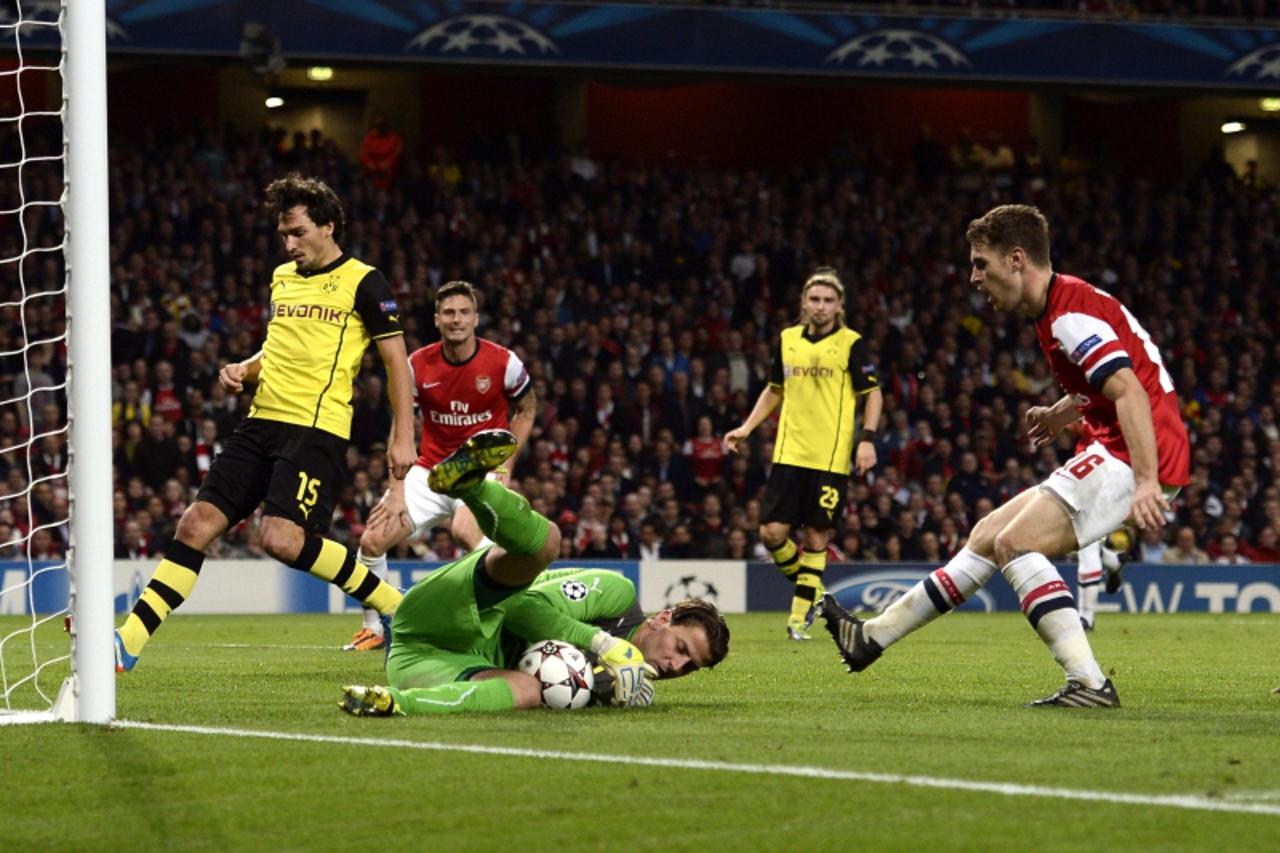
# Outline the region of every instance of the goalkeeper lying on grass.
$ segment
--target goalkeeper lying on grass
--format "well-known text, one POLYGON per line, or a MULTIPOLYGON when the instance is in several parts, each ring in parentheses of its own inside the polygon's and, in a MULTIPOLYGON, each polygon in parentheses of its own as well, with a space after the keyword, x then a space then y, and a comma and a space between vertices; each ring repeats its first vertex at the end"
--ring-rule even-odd
MULTIPOLYGON (((598 677, 597 695, 607 690, 604 701, 623 706, 648 705, 653 699, 653 679, 677 677, 718 663, 727 653, 729 630, 713 604, 691 599, 646 620, 637 604, 634 585, 620 574, 603 570, 571 569, 542 572, 559 551, 559 532, 523 498, 484 475, 514 453, 515 437, 505 430, 490 430, 476 434, 428 475, 434 492, 461 498, 473 512, 484 533, 495 542, 431 573, 407 593, 392 622, 387 667, 389 686, 346 686, 341 709, 359 717, 536 708, 541 700, 541 685, 530 675, 510 669, 528 643, 549 638, 565 640, 594 655, 603 672, 598 677)), ((369 524, 384 522, 375 509, 369 524)))

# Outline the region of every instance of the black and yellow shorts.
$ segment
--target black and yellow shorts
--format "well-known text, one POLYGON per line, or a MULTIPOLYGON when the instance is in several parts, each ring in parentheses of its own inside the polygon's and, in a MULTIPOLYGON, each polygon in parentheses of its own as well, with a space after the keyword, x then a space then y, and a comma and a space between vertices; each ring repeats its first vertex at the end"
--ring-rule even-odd
POLYGON ((233 525, 247 517, 263 502, 265 515, 286 518, 309 532, 321 534, 328 530, 338 494, 346 478, 345 460, 348 441, 324 430, 250 417, 240 424, 215 460, 196 498, 218 507, 233 525))
POLYGON ((775 463, 768 478, 762 511, 762 521, 784 523, 793 527, 803 527, 823 530, 832 529, 844 506, 848 480, 848 475, 790 465, 775 463))

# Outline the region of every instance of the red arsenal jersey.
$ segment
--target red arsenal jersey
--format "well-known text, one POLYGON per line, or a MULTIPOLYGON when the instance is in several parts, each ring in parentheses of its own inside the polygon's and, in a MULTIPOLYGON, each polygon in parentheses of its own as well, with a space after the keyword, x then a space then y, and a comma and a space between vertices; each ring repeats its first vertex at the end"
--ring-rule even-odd
POLYGON ((440 341, 414 351, 409 357, 415 388, 416 401, 424 419, 418 464, 431 468, 450 454, 470 436, 482 430, 508 427, 508 403, 521 397, 530 389, 530 379, 520 359, 505 347, 483 339, 477 339, 477 350, 470 359, 457 364, 447 361, 440 341))
POLYGON ((1099 390, 1107 377, 1123 367, 1131 367, 1150 399, 1157 451, 1159 481, 1166 486, 1183 486, 1189 482, 1189 442, 1171 377, 1163 365, 1159 349, 1134 316, 1116 298, 1075 277, 1055 273, 1049 283, 1045 309, 1035 323, 1037 336, 1057 381, 1066 392, 1074 396, 1094 440, 1101 442, 1113 455, 1127 462, 1131 460, 1117 418, 1115 405, 1099 390))

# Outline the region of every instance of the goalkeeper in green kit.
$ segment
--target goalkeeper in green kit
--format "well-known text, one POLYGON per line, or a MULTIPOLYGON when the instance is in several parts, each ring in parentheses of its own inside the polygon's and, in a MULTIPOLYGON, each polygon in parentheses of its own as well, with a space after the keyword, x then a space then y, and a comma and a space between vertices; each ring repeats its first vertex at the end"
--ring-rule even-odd
MULTIPOLYGON (((729 633, 722 617, 711 603, 690 599, 647 619, 637 605, 635 586, 620 573, 593 569, 542 570, 559 554, 559 529, 529 507, 527 500, 484 475, 507 460, 516 448, 515 437, 503 429, 475 433, 462 447, 432 470, 428 480, 434 492, 461 498, 473 512, 483 532, 495 542, 433 572, 407 592, 393 619, 387 663, 388 686, 346 686, 340 708, 358 717, 509 710, 538 707, 542 688, 535 677, 511 668, 529 642, 558 638, 593 655, 602 670, 596 695, 606 687, 610 704, 624 706, 648 705, 653 699, 653 680, 680 676, 717 663, 727 654, 729 633)), ((375 509, 369 524, 385 521, 375 509)))

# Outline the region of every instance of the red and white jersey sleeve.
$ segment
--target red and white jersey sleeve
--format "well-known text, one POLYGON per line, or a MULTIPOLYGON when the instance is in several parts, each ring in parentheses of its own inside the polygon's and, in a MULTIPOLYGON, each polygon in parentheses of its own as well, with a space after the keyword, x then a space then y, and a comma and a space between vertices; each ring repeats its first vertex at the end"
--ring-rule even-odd
POLYGON ((1180 486, 1189 483, 1189 442, 1172 379, 1163 364, 1159 349, 1134 316, 1116 298, 1075 277, 1055 273, 1049 285, 1045 310, 1036 321, 1037 337, 1059 385, 1075 398, 1091 435, 1119 459, 1130 460, 1114 404, 1100 390, 1106 379, 1121 368, 1131 368, 1150 398, 1157 449, 1159 478, 1163 485, 1180 486))
POLYGON ((476 352, 465 362, 453 363, 446 358, 441 343, 437 342, 418 349, 408 357, 414 380, 416 402, 422 415, 423 424, 418 463, 429 468, 446 458, 470 436, 482 430, 508 427, 510 403, 520 398, 530 390, 531 381, 521 360, 511 350, 489 341, 479 338, 476 352))

